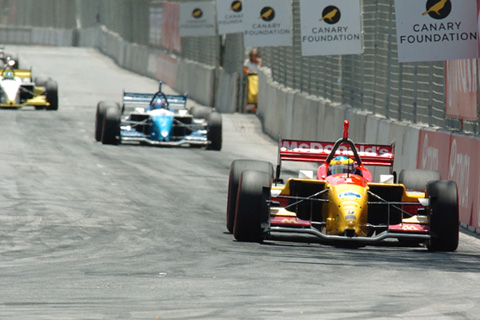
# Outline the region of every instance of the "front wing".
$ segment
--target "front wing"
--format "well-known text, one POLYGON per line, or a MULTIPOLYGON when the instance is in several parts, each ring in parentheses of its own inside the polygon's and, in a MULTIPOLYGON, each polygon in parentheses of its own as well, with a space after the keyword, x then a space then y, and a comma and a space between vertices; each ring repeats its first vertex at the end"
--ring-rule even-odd
MULTIPOLYGON (((322 232, 325 222, 301 219, 297 215, 294 211, 289 211, 288 201, 293 200, 295 205, 300 205, 314 201, 328 201, 322 194, 325 196, 326 189, 311 195, 306 195, 299 197, 282 196, 279 189, 272 192, 272 199, 270 202, 270 221, 263 226, 266 233, 288 233, 307 234, 315 236, 324 242, 346 242, 362 244, 370 244, 382 242, 387 239, 410 240, 422 242, 430 239, 429 219, 427 215, 422 215, 424 206, 419 201, 415 201, 415 197, 405 199, 389 200, 385 200, 385 194, 393 194, 403 188, 399 185, 391 185, 371 184, 371 190, 378 191, 378 194, 370 192, 369 209, 369 214, 374 214, 374 209, 378 215, 379 207, 384 218, 384 222, 379 224, 367 224, 368 228, 379 230, 366 237, 354 237, 331 235, 322 232), (390 216, 394 210, 402 215, 398 217, 398 223, 389 224, 390 216), (384 198, 380 197, 381 194, 384 198)), ((317 182, 316 184, 325 185, 317 182)))

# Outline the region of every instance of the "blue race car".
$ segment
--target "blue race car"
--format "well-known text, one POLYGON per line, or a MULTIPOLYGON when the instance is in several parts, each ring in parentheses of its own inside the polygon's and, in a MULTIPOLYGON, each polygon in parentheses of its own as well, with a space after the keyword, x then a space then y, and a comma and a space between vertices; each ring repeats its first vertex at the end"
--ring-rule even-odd
POLYGON ((95 139, 105 144, 119 144, 123 142, 131 142, 159 146, 204 146, 208 149, 215 150, 220 150, 222 145, 222 115, 210 107, 198 106, 186 109, 187 95, 167 95, 162 92, 160 81, 159 91, 153 94, 123 92, 123 107, 114 102, 102 101, 97 104, 95 131, 95 139), (126 110, 131 110, 133 106, 132 112, 126 114, 126 110))

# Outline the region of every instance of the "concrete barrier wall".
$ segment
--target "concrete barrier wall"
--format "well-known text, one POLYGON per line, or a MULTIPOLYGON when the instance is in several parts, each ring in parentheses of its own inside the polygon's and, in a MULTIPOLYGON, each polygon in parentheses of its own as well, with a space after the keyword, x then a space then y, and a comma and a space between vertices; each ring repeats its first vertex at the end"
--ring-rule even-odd
POLYGON ((215 68, 210 66, 193 61, 174 57, 163 52, 149 47, 126 42, 117 34, 108 30, 103 26, 95 30, 89 29, 81 32, 79 43, 83 45, 92 45, 96 47, 103 53, 112 58, 116 63, 125 68, 146 76, 150 76, 163 81, 180 93, 186 93, 192 98, 202 104, 210 106, 214 105, 215 68))
POLYGON ((179 58, 178 60, 175 89, 179 92, 186 93, 200 103, 204 105, 211 106, 214 104, 214 86, 215 68, 193 61, 179 58))
POLYGON ((215 97, 215 101, 214 105, 219 112, 226 113, 234 113, 237 109, 237 104, 238 86, 240 79, 239 74, 237 73, 230 74, 221 69, 218 76, 218 84, 216 88, 215 97))

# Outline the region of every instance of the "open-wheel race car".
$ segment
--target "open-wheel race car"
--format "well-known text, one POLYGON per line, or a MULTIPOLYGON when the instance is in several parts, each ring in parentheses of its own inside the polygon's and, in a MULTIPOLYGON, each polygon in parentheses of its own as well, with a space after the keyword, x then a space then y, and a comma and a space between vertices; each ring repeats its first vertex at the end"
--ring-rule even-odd
POLYGON ((105 144, 117 144, 129 142, 160 146, 202 146, 212 150, 220 150, 222 145, 222 119, 221 114, 208 107, 202 106, 196 106, 186 109, 187 95, 178 95, 164 94, 161 89, 162 83, 160 82, 158 90, 155 94, 123 92, 123 106, 115 102, 102 101, 97 104, 95 127, 95 139, 105 144), (134 107, 132 112, 126 111, 134 107))
POLYGON ((341 246, 358 247, 394 239, 406 244, 426 245, 430 251, 456 251, 459 239, 459 217, 457 184, 453 181, 441 180, 439 171, 415 169, 402 170, 398 176, 392 171, 394 159, 394 145, 379 145, 355 144, 348 136, 348 121, 344 121, 344 136, 335 142, 280 140, 278 163, 275 171, 270 162, 251 160, 234 160, 230 167, 226 221, 227 228, 238 241, 260 242, 275 234, 285 233, 308 234, 317 237, 321 242, 341 246), (305 171, 298 178, 280 179, 281 161, 300 161, 321 163, 315 175, 305 171), (371 171, 364 166, 390 166, 390 174, 381 175, 380 182, 373 182, 371 171))
POLYGON ((58 83, 50 78, 39 77, 32 80, 32 71, 25 69, 16 69, 15 66, 18 63, 13 60, 8 60, 5 65, 0 75, 0 108, 9 108, 18 109, 27 106, 33 106, 35 109, 58 110, 58 83))

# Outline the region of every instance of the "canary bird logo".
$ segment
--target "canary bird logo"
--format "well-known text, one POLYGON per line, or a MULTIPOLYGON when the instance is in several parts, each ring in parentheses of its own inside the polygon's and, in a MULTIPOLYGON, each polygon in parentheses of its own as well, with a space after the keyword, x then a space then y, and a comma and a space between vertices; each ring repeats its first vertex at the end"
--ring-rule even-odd
POLYGON ((341 15, 340 11, 337 7, 333 6, 327 6, 322 12, 322 18, 318 20, 320 21, 324 21, 329 24, 335 24, 339 22, 341 15))
POLYGON ((260 18, 263 20, 268 22, 273 20, 275 16, 275 12, 273 8, 269 7, 265 7, 261 10, 259 20, 260 18))
POLYGON ((426 4, 426 11, 421 14, 423 15, 427 15, 427 14, 431 17, 435 19, 443 19, 447 17, 450 13, 451 11, 452 5, 450 0, 428 0, 426 4))
POLYGON ((199 8, 197 8, 193 10, 192 15, 194 18, 198 19, 202 17, 203 15, 203 11, 199 8))
POLYGON ((233 1, 231 5, 231 7, 232 11, 237 12, 241 12, 242 10, 242 2, 240 1, 233 1))

